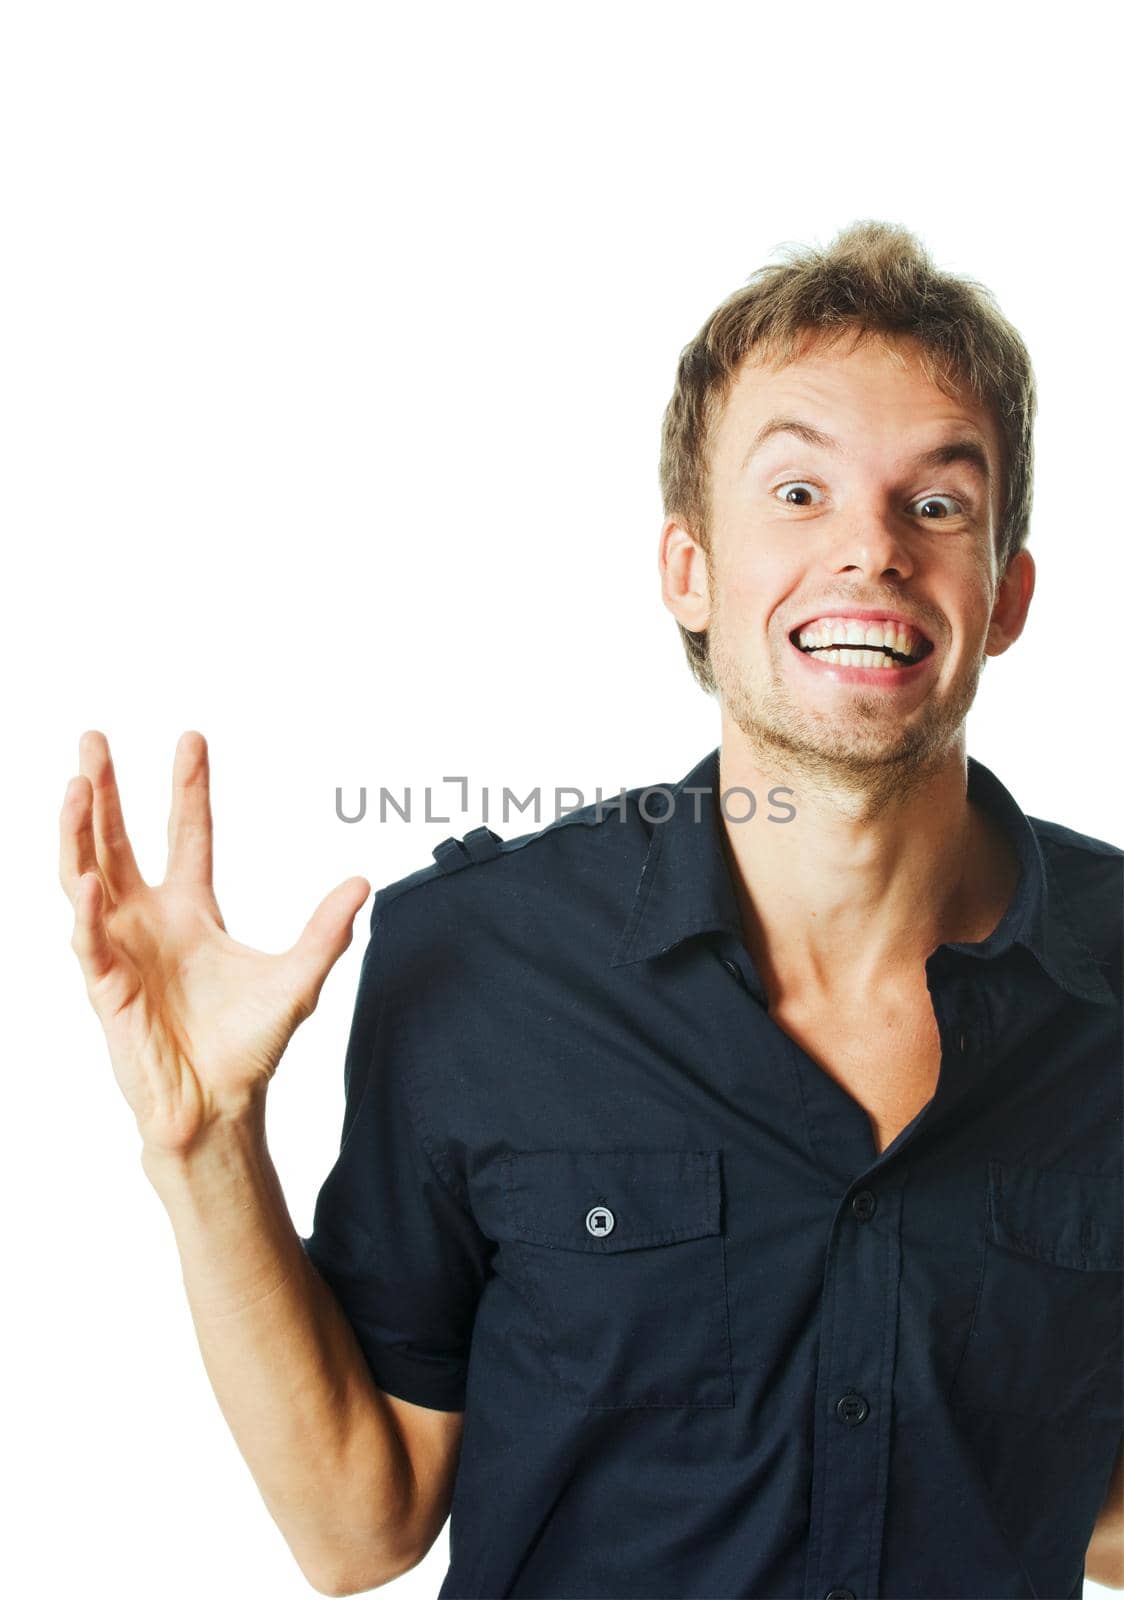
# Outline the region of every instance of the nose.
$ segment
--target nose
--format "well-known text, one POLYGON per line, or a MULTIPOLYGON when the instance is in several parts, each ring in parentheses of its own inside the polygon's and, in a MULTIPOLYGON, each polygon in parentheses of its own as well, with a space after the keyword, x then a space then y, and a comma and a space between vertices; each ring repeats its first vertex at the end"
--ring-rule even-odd
POLYGON ((827 559, 832 571, 878 580, 885 577, 904 579, 912 575, 914 564, 905 534, 889 516, 872 512, 858 516, 848 529, 835 537, 827 559))

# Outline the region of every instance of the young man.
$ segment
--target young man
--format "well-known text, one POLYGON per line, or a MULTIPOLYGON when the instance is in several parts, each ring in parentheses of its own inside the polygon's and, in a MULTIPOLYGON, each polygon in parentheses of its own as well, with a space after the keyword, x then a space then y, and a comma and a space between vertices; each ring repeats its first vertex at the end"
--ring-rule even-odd
POLYGON ((307 1239, 297 1239, 263 1141, 264 1090, 293 1029, 311 1010, 369 886, 353 878, 326 899, 292 952, 263 957, 227 937, 211 889, 206 747, 195 733, 180 740, 166 883, 144 886, 127 847, 105 738, 88 733, 63 815, 62 879, 76 907, 75 945, 144 1141, 144 1167, 170 1209, 205 1361, 238 1443, 303 1570, 325 1594, 373 1588, 422 1559, 451 1509, 451 1562, 440 1596, 1080 1596, 1083 1573, 1122 1588, 1121 849, 1024 813, 995 775, 966 754, 964 724, 985 660, 1018 640, 1035 584, 1028 550, 1034 382, 1020 338, 977 287, 940 273, 904 230, 860 223, 829 247, 763 270, 715 312, 683 355, 663 434, 661 582, 698 681, 720 701, 722 741, 676 784, 636 789, 512 841, 479 827, 376 895, 347 1056, 344 1135, 307 1239))

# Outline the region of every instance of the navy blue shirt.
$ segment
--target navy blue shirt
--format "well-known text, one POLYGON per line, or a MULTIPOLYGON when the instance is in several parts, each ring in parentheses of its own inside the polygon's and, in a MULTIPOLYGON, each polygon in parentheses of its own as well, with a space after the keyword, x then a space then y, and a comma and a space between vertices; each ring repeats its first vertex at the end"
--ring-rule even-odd
MULTIPOLYGON (((321 1188, 306 1252, 338 1296, 381 1389, 424 1406, 466 1412, 450 1525, 450 1563, 439 1597, 1079 1597, 1085 1553, 1124 1431, 1121 962, 1124 851, 1023 811, 995 775, 969 757, 968 793, 1009 831, 1022 868, 1010 905, 988 939, 938 946, 925 965, 943 1052, 935 1095, 879 1155, 866 1110, 776 1022, 744 941, 718 796, 718 749, 676 784, 638 788, 509 841, 482 827, 436 847, 434 863, 376 892, 345 1066, 346 1106, 339 1158, 321 1188)), ((752 827, 789 813, 760 796, 752 827)))

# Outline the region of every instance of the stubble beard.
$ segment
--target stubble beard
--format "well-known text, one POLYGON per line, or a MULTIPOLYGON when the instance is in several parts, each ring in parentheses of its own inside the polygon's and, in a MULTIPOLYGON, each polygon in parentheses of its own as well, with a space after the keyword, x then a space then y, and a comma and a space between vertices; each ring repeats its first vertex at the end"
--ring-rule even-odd
MULTIPOLYGON (((782 780, 795 779, 794 787, 855 796, 864 815, 874 815, 891 805, 898 805, 923 789, 931 774, 945 762, 975 698, 985 657, 955 683, 952 699, 929 696, 916 714, 904 722, 896 721, 892 703, 884 693, 841 686, 840 702, 846 697, 844 714, 837 719, 796 701, 774 652, 770 652, 767 678, 747 673, 728 649, 719 607, 709 623, 709 653, 718 693, 727 715, 745 736, 761 770, 782 780)), ((784 637, 780 648, 792 648, 784 637)))

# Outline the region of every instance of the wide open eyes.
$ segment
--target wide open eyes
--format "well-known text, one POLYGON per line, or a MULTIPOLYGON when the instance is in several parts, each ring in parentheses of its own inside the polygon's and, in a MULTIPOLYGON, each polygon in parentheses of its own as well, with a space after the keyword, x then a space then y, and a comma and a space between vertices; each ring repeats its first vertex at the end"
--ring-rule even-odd
MULTIPOLYGON (((949 517, 964 515, 967 509, 964 503, 952 496, 938 495, 926 495, 912 503, 917 506, 947 503, 953 508, 935 516, 926 516, 924 520, 943 520, 949 517)), ((823 494, 817 486, 804 480, 791 480, 776 487, 773 492, 775 496, 785 492, 785 502, 799 509, 807 509, 807 503, 802 503, 789 497, 794 493, 823 494)))

